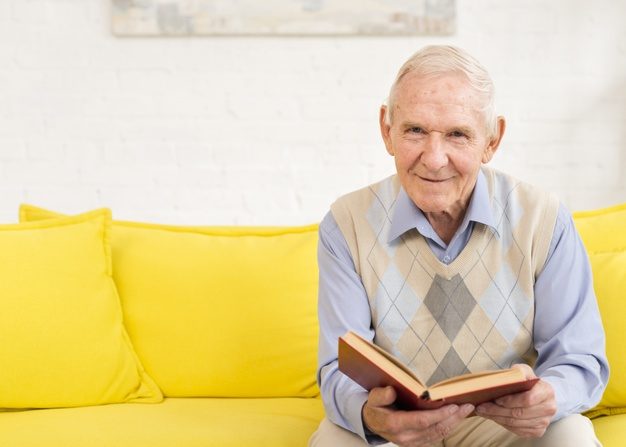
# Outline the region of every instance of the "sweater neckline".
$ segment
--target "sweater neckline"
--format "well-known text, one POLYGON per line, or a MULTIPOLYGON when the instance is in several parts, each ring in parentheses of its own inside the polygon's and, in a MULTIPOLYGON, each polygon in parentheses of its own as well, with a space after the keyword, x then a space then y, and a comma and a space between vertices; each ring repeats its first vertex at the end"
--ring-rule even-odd
POLYGON ((460 274, 462 278, 480 259, 486 245, 486 238, 494 236, 493 232, 489 230, 487 226, 482 224, 476 224, 466 245, 455 259, 450 264, 446 264, 438 259, 432 251, 425 238, 416 230, 402 236, 404 242, 416 258, 420 258, 423 261, 431 268, 433 272, 449 280, 454 276, 460 274))

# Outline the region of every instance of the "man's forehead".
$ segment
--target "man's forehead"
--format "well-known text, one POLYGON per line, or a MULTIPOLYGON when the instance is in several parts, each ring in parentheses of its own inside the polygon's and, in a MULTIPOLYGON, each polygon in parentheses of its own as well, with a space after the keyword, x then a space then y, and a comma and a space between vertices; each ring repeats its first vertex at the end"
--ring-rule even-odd
POLYGON ((394 114, 400 121, 413 122, 417 124, 424 121, 437 120, 442 120, 452 123, 459 123, 454 125, 477 125, 482 117, 481 111, 476 104, 461 101, 447 102, 438 102, 416 99, 406 98, 406 100, 400 100, 394 103, 394 114))
POLYGON ((454 105, 476 108, 476 105, 479 99, 479 95, 466 79, 459 76, 443 76, 445 77, 427 78, 420 77, 404 79, 399 86, 397 100, 406 100, 413 103, 420 102, 430 102, 453 106, 454 105))
POLYGON ((430 76, 426 77, 408 74, 398 84, 393 104, 395 109, 407 111, 411 110, 430 109, 462 114, 464 113, 473 114, 481 110, 482 102, 479 95, 464 76, 454 74, 438 76, 430 76))

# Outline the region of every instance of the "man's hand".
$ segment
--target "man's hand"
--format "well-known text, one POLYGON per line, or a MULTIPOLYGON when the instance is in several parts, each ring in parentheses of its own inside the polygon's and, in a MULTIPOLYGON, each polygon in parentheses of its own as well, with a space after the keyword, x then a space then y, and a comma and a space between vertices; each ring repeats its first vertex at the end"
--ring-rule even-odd
POLYGON ((372 432, 401 447, 411 447, 428 446, 443 439, 450 434, 457 425, 474 410, 474 406, 468 404, 460 407, 456 405, 448 405, 435 410, 411 411, 400 411, 389 407, 394 403, 396 396, 395 390, 391 387, 375 388, 370 391, 368 400, 362 410, 362 416, 366 427, 372 432))
MULTIPOLYGON (((554 391, 550 384, 540 380, 528 391, 501 397, 490 403, 485 403, 477 406, 476 412, 479 416, 492 420, 520 437, 531 438, 542 437, 556 412, 557 408, 554 391)), ((516 365, 514 366, 523 369, 527 378, 537 377, 528 365, 516 365)))

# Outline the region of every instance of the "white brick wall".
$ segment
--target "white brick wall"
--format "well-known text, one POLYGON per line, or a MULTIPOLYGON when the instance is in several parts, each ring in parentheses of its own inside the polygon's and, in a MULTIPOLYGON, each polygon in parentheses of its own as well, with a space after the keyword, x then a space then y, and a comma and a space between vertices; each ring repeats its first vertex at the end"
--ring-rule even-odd
POLYGON ((393 161, 386 155, 377 130, 378 109, 400 64, 415 50, 426 43, 455 43, 468 49, 489 68, 497 85, 499 111, 508 117, 508 131, 494 165, 557 192, 571 209, 593 208, 626 201, 626 39, 626 2, 614 0, 523 0, 458 0, 458 33, 450 38, 310 38, 114 38, 109 31, 109 0, 0 0, 0 220, 14 222, 20 201, 71 212, 109 205, 117 218, 193 224, 302 224, 320 220, 336 196, 392 173, 393 161))

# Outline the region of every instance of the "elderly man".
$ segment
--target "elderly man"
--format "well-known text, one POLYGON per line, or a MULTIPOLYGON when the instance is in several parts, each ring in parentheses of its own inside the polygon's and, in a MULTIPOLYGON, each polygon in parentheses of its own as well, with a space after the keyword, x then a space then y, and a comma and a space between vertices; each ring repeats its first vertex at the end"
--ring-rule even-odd
POLYGON ((494 88, 487 71, 462 49, 446 46, 430 46, 419 51, 403 65, 380 112, 380 128, 387 152, 394 157, 397 174, 338 199, 320 225, 319 255, 320 281, 319 303, 320 335, 318 378, 327 416, 311 439, 311 446, 360 446, 390 442, 399 446, 600 446, 589 420, 578 414, 594 405, 600 398, 608 378, 603 331, 597 307, 586 253, 567 210, 551 195, 486 166, 499 147, 505 128, 505 119, 494 114, 494 88), (367 392, 337 369, 337 339, 351 329, 397 356, 428 384, 467 372, 518 366, 528 376, 541 378, 530 391, 509 395, 481 405, 448 405, 429 411, 401 411, 394 407, 394 388, 376 388, 367 392))

